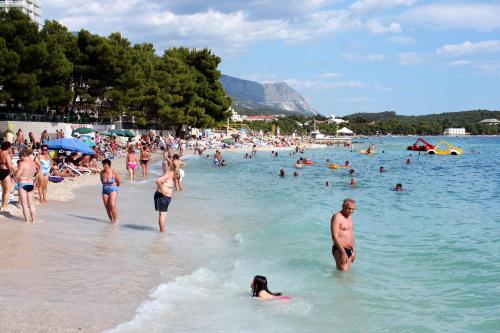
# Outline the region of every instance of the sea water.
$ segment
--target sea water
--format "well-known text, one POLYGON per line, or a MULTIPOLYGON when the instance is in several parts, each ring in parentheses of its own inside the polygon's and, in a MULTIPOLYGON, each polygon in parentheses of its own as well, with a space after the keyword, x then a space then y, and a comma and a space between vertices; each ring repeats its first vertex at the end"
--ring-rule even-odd
MULTIPOLYGON (((413 137, 377 138, 356 145, 354 150, 337 146, 321 149, 307 149, 304 154, 289 155, 294 151, 279 151, 278 157, 271 157, 270 152, 258 151, 256 158, 244 159, 242 153, 222 153, 228 167, 213 167, 211 159, 192 157, 187 160, 185 187, 182 200, 190 202, 185 213, 203 216, 182 229, 175 227, 183 213, 167 220, 172 233, 165 236, 181 239, 195 233, 189 257, 196 263, 191 271, 172 280, 161 282, 151 289, 146 301, 138 308, 134 317, 111 330, 115 332, 500 332, 500 201, 499 197, 500 171, 500 139, 496 137, 473 137, 445 138, 451 143, 465 149, 462 156, 432 156, 404 150, 417 139, 413 137), (354 198, 357 206, 353 216, 357 249, 357 257, 349 273, 337 272, 331 253, 330 219, 346 198, 354 198), (256 274, 267 276, 270 291, 292 296, 289 301, 261 301, 250 297, 250 282, 256 274), (342 164, 347 160, 353 165, 357 186, 351 187, 348 169, 327 169, 327 158, 332 163, 342 164), (314 165, 303 167, 299 177, 293 177, 294 163, 301 156, 315 161, 314 165), (376 155, 362 155, 358 151, 374 142, 377 150, 376 155), (396 183, 403 183, 404 192, 391 191, 396 183), (287 174, 283 179, 277 175, 282 167, 287 174), (411 153, 411 163, 404 163, 411 153), (381 165, 386 173, 378 172, 381 165)), ((160 266, 156 269, 166 271, 170 268, 160 266)))

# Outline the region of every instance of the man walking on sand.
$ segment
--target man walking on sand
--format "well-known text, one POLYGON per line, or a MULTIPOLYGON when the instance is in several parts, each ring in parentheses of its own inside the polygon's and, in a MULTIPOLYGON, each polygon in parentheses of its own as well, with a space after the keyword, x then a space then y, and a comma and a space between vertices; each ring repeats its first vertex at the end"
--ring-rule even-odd
POLYGON ((349 271, 351 266, 355 259, 356 255, 354 233, 352 218, 352 215, 355 209, 355 200, 350 198, 343 200, 342 209, 331 217, 331 234, 333 242, 332 250, 332 254, 335 260, 337 269, 344 272, 349 271))

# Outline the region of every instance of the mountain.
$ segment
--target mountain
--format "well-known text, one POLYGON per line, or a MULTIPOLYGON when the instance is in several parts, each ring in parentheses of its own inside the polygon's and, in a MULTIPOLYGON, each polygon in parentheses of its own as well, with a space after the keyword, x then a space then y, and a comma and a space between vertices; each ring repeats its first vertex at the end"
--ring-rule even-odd
POLYGON ((225 90, 233 101, 233 106, 237 112, 245 114, 260 110, 267 114, 283 114, 288 115, 293 114, 314 115, 319 114, 307 102, 300 94, 283 82, 261 84, 255 81, 246 80, 224 75, 223 74, 220 80, 225 90))

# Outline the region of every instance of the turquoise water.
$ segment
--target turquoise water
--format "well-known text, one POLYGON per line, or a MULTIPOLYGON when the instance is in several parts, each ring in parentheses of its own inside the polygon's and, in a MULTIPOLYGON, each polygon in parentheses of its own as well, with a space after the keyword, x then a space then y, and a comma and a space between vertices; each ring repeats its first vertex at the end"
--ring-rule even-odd
MULTIPOLYGON (((449 142, 465 148, 463 156, 433 156, 412 154, 412 165, 404 164, 410 152, 404 149, 417 139, 415 137, 371 139, 377 146, 377 155, 369 156, 338 147, 305 151, 304 155, 289 156, 290 151, 279 152, 279 157, 271 157, 270 152, 259 152, 254 159, 243 159, 242 154, 222 153, 229 164, 226 168, 211 167, 210 160, 191 158, 186 169, 186 198, 192 201, 192 210, 219 218, 197 221, 210 231, 232 235, 229 239, 221 238, 222 254, 210 258, 193 273, 157 287, 132 320, 117 327, 116 332, 154 332, 496 332, 500 331, 500 201, 499 197, 500 171, 500 139, 493 137, 446 138, 449 142), (331 253, 330 218, 340 207, 343 199, 353 197, 358 203, 353 217, 357 244, 357 258, 350 273, 337 273, 331 253), (264 302, 250 298, 249 283, 255 274, 267 275, 270 291, 280 291, 293 298, 289 301, 264 302), (326 158, 337 164, 349 159, 356 172, 357 187, 351 189, 348 169, 332 170, 326 168, 326 158), (303 167, 300 177, 292 177, 294 161, 300 156, 308 157, 319 164, 303 167), (403 184, 404 192, 390 191, 399 182, 403 184), (281 167, 288 173, 284 179, 277 176, 281 167), (387 172, 379 174, 379 166, 384 166, 387 172), (326 188, 325 181, 333 185, 326 188)), ((370 140, 356 148, 366 148, 370 140)), ((202 255, 203 243, 196 250, 202 255)))

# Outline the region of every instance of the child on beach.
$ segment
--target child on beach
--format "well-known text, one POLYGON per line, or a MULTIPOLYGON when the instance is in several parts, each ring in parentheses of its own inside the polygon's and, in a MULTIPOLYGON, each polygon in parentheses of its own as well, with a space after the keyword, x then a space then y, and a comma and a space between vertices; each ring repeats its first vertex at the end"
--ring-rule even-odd
POLYGON ((270 300, 274 299, 283 300, 287 300, 291 298, 288 296, 284 296, 280 293, 274 293, 270 291, 267 286, 267 280, 265 276, 256 275, 253 280, 250 286, 252 290, 252 297, 256 297, 263 300, 270 300))

